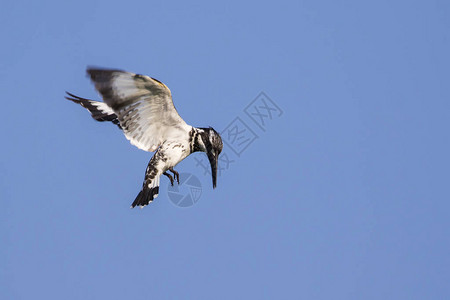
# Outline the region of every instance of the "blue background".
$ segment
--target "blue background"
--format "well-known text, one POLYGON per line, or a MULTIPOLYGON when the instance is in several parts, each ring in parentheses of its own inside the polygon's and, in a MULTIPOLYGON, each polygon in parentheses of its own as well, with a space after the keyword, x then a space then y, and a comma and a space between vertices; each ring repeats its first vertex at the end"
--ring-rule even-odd
POLYGON ((0 242, 0 299, 441 299, 449 299, 450 258, 449 177, 449 102, 450 4, 446 1, 278 1, 274 2, 208 1, 120 1, 4 1, 1 5, 0 85, 2 102, 0 242), (202 152, 191 156, 177 166, 177 171, 195 174, 203 186, 201 199, 191 208, 177 208, 167 197, 167 178, 163 177, 160 196, 146 209, 128 209, 142 185, 145 169, 151 155, 132 146, 114 125, 94 122, 85 110, 64 99, 65 89, 83 97, 99 98, 84 72, 87 65, 118 68, 153 76, 170 86, 178 112, 189 124, 223 129, 239 116, 259 137, 223 172, 214 191, 210 179, 196 163, 202 152), (284 112, 269 122, 264 132, 243 113, 245 108, 263 90, 284 112))

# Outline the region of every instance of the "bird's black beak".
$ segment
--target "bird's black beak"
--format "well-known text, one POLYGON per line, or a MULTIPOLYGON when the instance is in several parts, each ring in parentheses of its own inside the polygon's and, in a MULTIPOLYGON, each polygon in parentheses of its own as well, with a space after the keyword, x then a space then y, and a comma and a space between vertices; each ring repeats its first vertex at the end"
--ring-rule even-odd
POLYGON ((214 150, 212 150, 207 154, 211 167, 211 171, 213 184, 213 188, 216 188, 217 178, 218 159, 219 154, 214 152, 214 150))

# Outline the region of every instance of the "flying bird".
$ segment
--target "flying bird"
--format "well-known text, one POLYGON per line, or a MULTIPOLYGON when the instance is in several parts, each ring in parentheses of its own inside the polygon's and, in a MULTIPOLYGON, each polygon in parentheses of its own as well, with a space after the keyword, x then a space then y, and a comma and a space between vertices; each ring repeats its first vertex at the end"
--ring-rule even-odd
POLYGON ((122 131, 131 144, 142 150, 150 152, 156 151, 147 166, 142 189, 132 204, 131 208, 137 206, 144 207, 154 200, 158 195, 161 175, 167 176, 173 186, 174 178, 179 184, 179 173, 172 168, 191 154, 198 151, 205 152, 210 162, 213 188, 216 188, 218 159, 223 147, 221 136, 212 128, 198 128, 188 125, 180 116, 174 106, 169 88, 157 79, 120 70, 92 68, 88 68, 87 73, 102 97, 104 102, 91 100, 79 97, 67 92, 67 96, 65 98, 79 104, 88 110, 96 121, 109 121, 117 125, 122 131), (171 171, 173 175, 171 175, 166 171, 171 171))

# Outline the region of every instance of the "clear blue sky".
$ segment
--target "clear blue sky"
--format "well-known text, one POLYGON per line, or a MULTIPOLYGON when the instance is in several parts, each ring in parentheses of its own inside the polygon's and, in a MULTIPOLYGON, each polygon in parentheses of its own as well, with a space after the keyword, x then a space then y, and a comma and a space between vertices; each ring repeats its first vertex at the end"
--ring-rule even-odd
POLYGON ((6 1, 2 1, 1 16, 0 78, 3 135, 0 150, 0 299, 450 299, 449 134, 450 6, 447 1, 274 1, 259 2, 223 1, 137 1, 6 1), (234 160, 218 179, 218 189, 212 190, 211 180, 195 162, 205 154, 191 155, 175 169, 198 177, 203 187, 201 198, 191 208, 177 208, 167 197, 167 178, 162 178, 160 196, 146 209, 128 209, 142 185, 145 169, 152 154, 133 148, 114 125, 94 122, 85 110, 63 99, 65 89, 84 97, 99 98, 84 72, 88 65, 117 68, 150 75, 170 86, 178 112, 189 124, 224 129, 237 117, 258 136, 238 157, 227 144, 223 150, 234 160), (262 90, 284 113, 274 116, 262 131, 243 111, 262 90))

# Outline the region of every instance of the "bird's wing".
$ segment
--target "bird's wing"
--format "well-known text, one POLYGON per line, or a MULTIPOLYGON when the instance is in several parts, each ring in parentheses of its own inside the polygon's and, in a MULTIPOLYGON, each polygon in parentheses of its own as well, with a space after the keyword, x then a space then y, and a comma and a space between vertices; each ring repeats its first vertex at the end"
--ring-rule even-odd
POLYGON ((154 151, 166 140, 178 134, 187 126, 184 120, 180 117, 173 104, 171 93, 168 87, 156 79, 150 77, 127 72, 119 70, 115 70, 88 68, 87 72, 104 101, 114 112, 117 116, 126 138, 134 145, 140 149, 147 151, 154 151))
POLYGON ((88 110, 91 114, 92 118, 100 122, 105 121, 110 121, 115 124, 120 128, 119 120, 114 112, 106 103, 92 100, 76 96, 76 95, 66 92, 68 94, 65 98, 79 104, 88 110))

